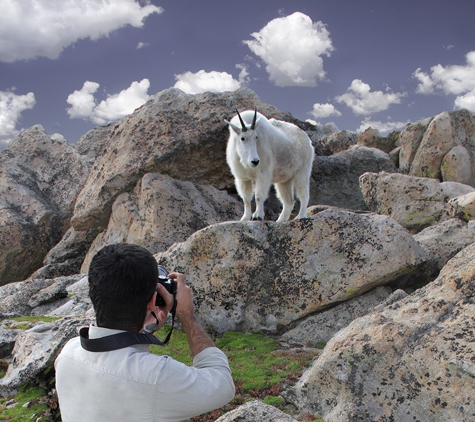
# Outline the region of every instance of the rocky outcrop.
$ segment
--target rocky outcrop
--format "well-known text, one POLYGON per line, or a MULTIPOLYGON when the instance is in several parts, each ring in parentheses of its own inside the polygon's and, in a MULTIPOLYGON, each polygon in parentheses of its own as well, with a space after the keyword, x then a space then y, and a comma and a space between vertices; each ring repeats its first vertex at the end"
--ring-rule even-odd
POLYGON ((430 119, 408 125, 400 134, 399 141, 401 146, 400 161, 401 170, 413 176, 434 178, 443 181, 454 181, 475 186, 475 168, 473 164, 475 159, 475 116, 465 109, 449 112, 444 112, 430 119))
POLYGON ((73 204, 86 178, 88 169, 83 159, 67 141, 59 137, 50 137, 39 124, 23 132, 8 145, 7 149, 0 154, 0 285, 13 281, 24 280, 36 269, 40 267, 43 259, 51 248, 58 242, 69 227, 73 204))
POLYGON ((359 179, 361 191, 367 206, 371 211, 390 216, 412 232, 415 233, 427 227, 450 219, 450 209, 448 204, 449 200, 472 189, 466 185, 451 183, 447 184, 441 183, 437 180, 423 177, 416 177, 393 173, 380 172, 382 173, 365 173, 359 179))
POLYGON ((147 173, 138 183, 133 192, 121 194, 115 201, 107 229, 96 237, 90 248, 82 265, 81 272, 86 273, 89 267, 90 262, 97 251, 107 244, 125 242, 139 244, 145 247, 153 253, 164 251, 175 242, 184 241, 195 232, 205 227, 221 221, 239 220, 243 211, 242 203, 229 195, 224 191, 220 191, 210 185, 196 185, 190 182, 182 182, 165 175, 154 173, 147 173))
MULTIPOLYGON (((79 326, 88 324, 94 319, 85 274, 93 254, 106 243, 127 241, 147 246, 165 266, 185 273, 195 296, 195 307, 203 324, 217 332, 255 330, 277 336, 283 344, 329 343, 295 388, 284 395, 302 414, 322 416, 326 420, 469 420, 472 416, 472 371, 472 272, 469 263, 474 254, 473 145, 474 117, 464 109, 413 124, 384 138, 372 130, 358 136, 354 133, 302 122, 264 103, 247 87, 233 93, 209 93, 192 96, 173 88, 157 94, 133 114, 114 123, 88 132, 74 147, 36 126, 23 132, 0 156, 0 276, 14 267, 30 278, 0 287, 0 354, 11 364, 0 384, 1 394, 11 394, 25 381, 41 384, 48 378, 54 357, 79 326), (296 123, 309 134, 317 154, 312 172, 310 205, 306 219, 279 224, 270 221, 241 223, 242 202, 236 195, 224 153, 228 131, 222 120, 256 104, 264 115, 296 123), (31 324, 26 331, 9 318, 24 315, 49 315, 58 321, 31 324)), ((284 418, 277 409, 254 401, 224 416, 235 420, 284 418)), ((279 213, 281 205, 272 194, 266 205, 268 220, 279 213)))
POLYGON ((386 284, 415 270, 428 259, 426 252, 404 228, 388 217, 372 214, 358 214, 334 208, 323 211, 308 219, 290 222, 286 224, 242 222, 217 224, 198 231, 185 242, 173 245, 167 251, 156 255, 157 261, 166 267, 173 268, 186 274, 193 291, 199 317, 218 332, 233 330, 253 330, 274 331, 319 310, 357 296, 378 286, 386 284))
POLYGON ((406 421, 412 420, 451 421, 473 420, 475 416, 475 406, 473 399, 475 392, 475 352, 473 348, 475 321, 474 303, 475 285, 475 245, 471 245, 462 251, 445 266, 437 280, 402 300, 382 310, 356 320, 332 338, 320 356, 292 389, 284 395, 302 411, 318 414, 328 422, 389 420, 406 421))

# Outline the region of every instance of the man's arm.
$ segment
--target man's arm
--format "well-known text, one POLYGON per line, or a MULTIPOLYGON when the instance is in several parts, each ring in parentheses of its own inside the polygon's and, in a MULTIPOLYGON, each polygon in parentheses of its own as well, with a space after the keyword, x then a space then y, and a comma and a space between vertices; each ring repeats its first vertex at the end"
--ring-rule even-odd
POLYGON ((195 315, 191 289, 185 283, 185 278, 183 274, 177 273, 170 273, 169 276, 177 281, 177 292, 176 296, 177 302, 176 317, 180 322, 187 337, 191 353, 193 357, 206 348, 216 346, 212 340, 202 327, 195 315))

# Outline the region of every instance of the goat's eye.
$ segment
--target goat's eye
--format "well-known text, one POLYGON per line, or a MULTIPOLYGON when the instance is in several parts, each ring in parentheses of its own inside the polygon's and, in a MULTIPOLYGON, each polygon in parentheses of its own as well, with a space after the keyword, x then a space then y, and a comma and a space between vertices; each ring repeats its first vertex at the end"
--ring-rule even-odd
POLYGON ((241 137, 241 141, 245 141, 245 138, 243 137, 241 137))

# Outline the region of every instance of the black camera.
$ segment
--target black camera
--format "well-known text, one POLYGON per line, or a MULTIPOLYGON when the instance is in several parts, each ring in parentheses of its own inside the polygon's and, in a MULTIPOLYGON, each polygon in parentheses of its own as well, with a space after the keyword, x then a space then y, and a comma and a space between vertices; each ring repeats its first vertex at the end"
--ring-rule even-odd
MULTIPOLYGON (((167 291, 175 297, 177 290, 177 282, 173 279, 168 277, 168 271, 162 266, 158 264, 158 283, 165 287, 167 291)), ((167 305, 161 295, 157 294, 156 302, 156 306, 163 307, 167 305)))

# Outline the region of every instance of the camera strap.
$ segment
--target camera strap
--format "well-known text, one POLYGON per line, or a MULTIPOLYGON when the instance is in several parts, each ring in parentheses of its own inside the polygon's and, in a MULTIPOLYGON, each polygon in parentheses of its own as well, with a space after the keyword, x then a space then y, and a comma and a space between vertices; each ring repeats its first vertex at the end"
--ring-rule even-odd
POLYGON ((115 334, 108 336, 92 339, 89 338, 89 327, 84 327, 80 329, 79 333, 81 345, 85 350, 93 352, 106 352, 124 348, 137 344, 153 344, 162 346, 166 346, 171 336, 174 327, 176 304, 176 299, 171 313, 172 315, 172 321, 171 328, 166 337, 165 340, 162 340, 151 333, 144 333, 124 332, 115 334))

